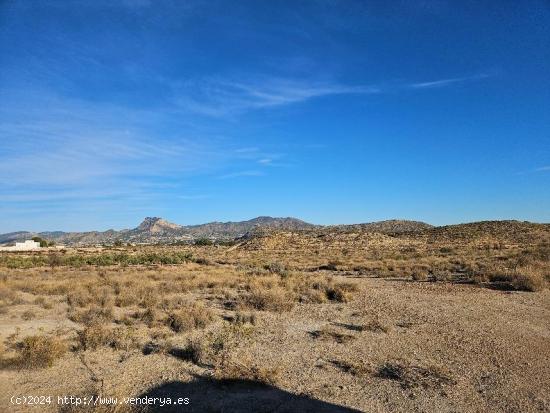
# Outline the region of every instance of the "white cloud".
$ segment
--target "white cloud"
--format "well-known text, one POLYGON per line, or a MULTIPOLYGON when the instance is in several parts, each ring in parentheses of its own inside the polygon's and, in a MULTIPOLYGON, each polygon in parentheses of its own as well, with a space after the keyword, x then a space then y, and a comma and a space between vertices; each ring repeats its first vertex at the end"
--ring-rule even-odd
POLYGON ((458 83, 477 80, 489 77, 489 75, 485 74, 477 74, 477 75, 465 77, 451 78, 422 82, 416 83, 412 83, 408 86, 415 89, 434 88, 443 87, 458 83))

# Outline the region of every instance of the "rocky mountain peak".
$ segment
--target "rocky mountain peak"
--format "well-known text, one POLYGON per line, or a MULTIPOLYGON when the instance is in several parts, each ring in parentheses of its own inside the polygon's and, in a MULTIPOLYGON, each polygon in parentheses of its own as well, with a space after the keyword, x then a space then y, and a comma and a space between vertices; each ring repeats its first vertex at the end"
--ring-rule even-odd
POLYGON ((159 217, 146 217, 142 222, 136 229, 140 231, 152 233, 157 233, 170 231, 177 230, 182 228, 181 226, 167 221, 159 217))

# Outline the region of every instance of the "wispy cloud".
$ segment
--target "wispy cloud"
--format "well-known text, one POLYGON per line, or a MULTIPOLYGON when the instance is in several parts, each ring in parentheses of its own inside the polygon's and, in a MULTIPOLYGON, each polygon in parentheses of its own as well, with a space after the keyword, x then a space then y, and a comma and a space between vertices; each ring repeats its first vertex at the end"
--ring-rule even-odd
POLYGON ((443 79, 416 83, 411 83, 408 87, 415 89, 432 88, 436 88, 448 86, 459 83, 478 80, 489 77, 489 74, 479 74, 471 76, 452 78, 443 79))
POLYGON ((550 166, 544 166, 542 167, 537 168, 536 167, 535 172, 541 172, 550 171, 550 166))
POLYGON ((255 153, 259 151, 260 149, 257 147, 248 147, 244 148, 239 148, 234 151, 236 153, 242 154, 243 153, 247 154, 250 153, 255 153))
POLYGON ((177 195, 176 198, 184 200, 199 200, 208 199, 212 197, 209 195, 177 195))
MULTIPOLYGON (((45 209, 61 209, 69 204, 92 205, 98 206, 114 202, 138 207, 150 204, 169 195, 176 196, 184 189, 176 182, 187 182, 192 175, 222 171, 239 156, 231 151, 230 142, 222 142, 205 134, 200 135, 183 121, 157 112, 123 106, 65 98, 54 94, 25 91, 0 97, 0 101, 11 103, 0 106, 0 198, 4 204, 18 205, 21 211, 31 210, 38 203, 45 209), (169 124, 172 128, 169 133, 159 133, 159 128, 169 124)), ((183 193, 181 199, 191 199, 189 195, 183 193)))
POLYGON ((456 84, 484 79, 491 75, 483 73, 469 76, 439 79, 421 82, 404 83, 391 86, 377 85, 354 85, 331 82, 277 78, 261 78, 253 80, 222 80, 213 78, 181 82, 168 82, 172 92, 174 105, 179 111, 198 114, 210 117, 223 118, 232 117, 249 111, 281 107, 300 103, 319 98, 341 95, 370 95, 381 94, 409 89, 422 89, 447 87, 456 84))
POLYGON ((241 171, 222 175, 217 178, 220 179, 229 179, 243 177, 255 177, 262 176, 265 174, 261 171, 253 170, 249 170, 245 171, 241 171))
POLYGON ((268 78, 254 81, 233 81, 210 79, 174 85, 175 103, 179 109, 208 116, 221 117, 242 113, 247 111, 281 106, 303 102, 311 99, 334 95, 367 94, 374 94, 382 92, 378 87, 358 85, 353 86, 334 83, 303 81, 275 78, 268 78))

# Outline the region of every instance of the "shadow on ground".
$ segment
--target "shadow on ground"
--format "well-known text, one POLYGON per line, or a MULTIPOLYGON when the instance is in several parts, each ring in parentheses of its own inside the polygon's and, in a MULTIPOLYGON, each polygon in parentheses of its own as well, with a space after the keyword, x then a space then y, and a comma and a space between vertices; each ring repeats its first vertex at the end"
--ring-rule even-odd
POLYGON ((180 398, 188 398, 190 402, 186 405, 168 405, 160 406, 160 403, 143 407, 140 411, 153 413, 158 412, 166 413, 173 412, 229 412, 233 413, 256 412, 312 412, 324 412, 355 413, 360 411, 311 398, 307 396, 293 394, 269 385, 247 380, 228 380, 220 381, 202 377, 198 377, 190 382, 182 382, 178 381, 168 382, 151 389, 138 397, 160 398, 176 400, 180 398))

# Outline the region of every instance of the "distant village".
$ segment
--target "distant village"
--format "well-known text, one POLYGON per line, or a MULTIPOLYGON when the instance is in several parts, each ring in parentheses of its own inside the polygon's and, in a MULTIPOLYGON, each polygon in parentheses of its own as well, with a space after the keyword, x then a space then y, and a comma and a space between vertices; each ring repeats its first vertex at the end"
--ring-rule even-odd
POLYGON ((55 243, 45 240, 39 237, 34 237, 30 240, 26 240, 22 242, 15 242, 15 245, 6 245, 0 246, 0 251, 12 251, 16 252, 23 251, 32 251, 39 250, 43 248, 53 247, 60 248, 65 247, 60 245, 55 245, 55 243))

